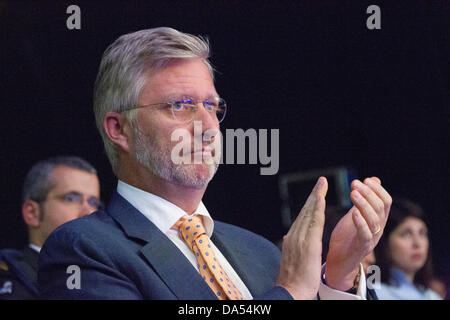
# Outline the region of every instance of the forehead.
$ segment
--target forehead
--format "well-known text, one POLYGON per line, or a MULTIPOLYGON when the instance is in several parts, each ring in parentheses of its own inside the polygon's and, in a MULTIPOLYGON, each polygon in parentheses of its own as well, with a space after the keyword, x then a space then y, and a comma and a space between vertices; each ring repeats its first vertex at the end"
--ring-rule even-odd
POLYGON ((54 192, 62 192, 60 193, 75 191, 83 194, 92 195, 98 196, 100 187, 97 175, 92 173, 89 173, 85 171, 61 165, 53 169, 50 176, 52 184, 52 188, 50 189, 49 193, 54 192))
POLYGON ((156 102, 160 99, 171 97, 176 97, 180 95, 188 95, 198 99, 205 99, 218 95, 215 89, 213 81, 208 69, 202 59, 194 58, 196 59, 172 59, 162 68, 151 75, 149 75, 146 83, 140 94, 139 99, 140 104, 156 102))
POLYGON ((426 228, 426 224, 420 219, 413 217, 407 217, 402 223, 398 225, 397 230, 403 230, 408 228, 415 229, 426 228))

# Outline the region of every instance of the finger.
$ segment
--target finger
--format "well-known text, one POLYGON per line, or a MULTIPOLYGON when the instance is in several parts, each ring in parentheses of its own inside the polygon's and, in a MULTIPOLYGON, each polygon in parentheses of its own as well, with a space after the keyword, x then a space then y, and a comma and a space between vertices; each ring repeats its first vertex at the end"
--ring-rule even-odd
POLYGON ((353 190, 350 195, 351 199, 363 217, 370 229, 373 234, 380 228, 380 219, 377 214, 369 203, 361 194, 358 190, 353 190))
POLYGON ((392 198, 389 194, 377 181, 378 178, 374 177, 376 178, 367 179, 364 181, 378 196, 383 202, 384 204, 384 218, 386 219, 388 215, 392 202, 392 198))
POLYGON ((369 242, 373 239, 373 235, 369 227, 366 222, 366 221, 362 216, 360 211, 356 208, 355 207, 352 213, 352 219, 357 230, 357 234, 361 241, 365 242, 369 242))
MULTIPOLYGON (((358 190, 369 203, 380 218, 384 218, 385 212, 384 207, 384 203, 377 194, 373 191, 371 187, 365 184, 364 184, 358 180, 354 180, 352 184, 353 188, 357 190, 358 190)), ((367 181, 371 179, 369 179, 364 180, 367 181)), ((376 186, 380 186, 377 183, 376 186)))
POLYGON ((319 177, 316 183, 305 204, 305 205, 308 204, 308 205, 312 204, 307 202, 314 202, 314 197, 316 197, 320 195, 324 197, 325 197, 328 189, 328 185, 327 180, 325 177, 319 177))
POLYGON ((317 193, 323 196, 324 197, 326 196, 328 188, 328 183, 326 178, 324 177, 319 177, 317 185, 317 193))
POLYGON ((301 232, 303 236, 300 236, 303 238, 306 234, 307 230, 317 224, 323 228, 324 219, 325 203, 325 196, 328 188, 328 184, 326 178, 320 177, 296 219, 290 229, 288 234, 292 233, 301 232))
POLYGON ((308 216, 312 211, 316 205, 316 201, 319 196, 325 197, 326 193, 327 193, 328 185, 326 178, 322 177, 319 177, 312 191, 308 197, 304 205, 296 219, 297 222, 297 220, 301 220, 304 216, 308 216))
POLYGON ((381 185, 381 180, 377 177, 373 177, 369 178, 372 179, 377 183, 381 185))
POLYGON ((309 227, 313 226, 316 220, 321 223, 324 219, 325 203, 325 197, 328 189, 328 185, 327 181, 325 177, 319 177, 319 178, 309 197, 310 201, 308 203, 308 211, 310 211, 309 219, 312 220, 308 223, 309 227))
POLYGON ((326 193, 327 185, 326 179, 321 179, 318 182, 317 188, 314 189, 309 198, 307 202, 301 212, 301 220, 298 222, 300 223, 299 230, 302 233, 301 238, 308 237, 309 232, 316 229, 319 229, 319 233, 323 232, 324 221, 325 203, 325 198, 324 194, 326 193))
POLYGON ((307 229, 307 233, 306 237, 310 237, 314 241, 321 241, 322 239, 325 220, 325 207, 326 205, 324 196, 320 193, 316 198, 314 206, 314 211, 311 217, 308 221, 307 229))

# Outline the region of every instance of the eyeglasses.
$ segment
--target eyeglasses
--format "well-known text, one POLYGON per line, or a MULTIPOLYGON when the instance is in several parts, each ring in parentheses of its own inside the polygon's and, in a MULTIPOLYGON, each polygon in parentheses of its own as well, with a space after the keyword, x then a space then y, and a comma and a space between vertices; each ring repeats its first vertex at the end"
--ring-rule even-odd
POLYGON ((193 120, 198 110, 198 104, 201 103, 205 109, 218 123, 222 122, 225 117, 226 113, 227 107, 226 103, 224 99, 218 97, 210 99, 203 101, 196 101, 192 98, 186 96, 181 98, 174 101, 168 102, 157 103, 133 107, 122 111, 123 112, 139 108, 144 108, 154 106, 158 106, 162 109, 170 111, 174 119, 180 122, 185 123, 189 122, 193 120))
MULTIPOLYGON (((69 205, 77 205, 82 206, 84 202, 84 195, 80 193, 76 192, 71 192, 64 194, 60 195, 56 195, 55 198, 60 201, 69 205)), ((88 204, 91 208, 96 210, 104 208, 103 202, 98 198, 93 196, 86 199, 88 204)), ((48 199, 32 199, 37 202, 41 202, 46 200, 48 199)))

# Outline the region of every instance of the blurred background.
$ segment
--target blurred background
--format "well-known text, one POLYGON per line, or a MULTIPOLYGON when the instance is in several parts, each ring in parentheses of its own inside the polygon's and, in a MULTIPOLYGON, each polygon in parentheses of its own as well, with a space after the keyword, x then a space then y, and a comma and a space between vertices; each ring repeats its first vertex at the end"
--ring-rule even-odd
MULTIPOLYGON (((288 202, 294 211, 301 207, 310 190, 306 185, 286 193, 286 183, 291 177, 315 178, 317 174, 345 172, 345 179, 378 176, 393 197, 406 197, 419 203, 429 216, 433 254, 437 273, 449 277, 450 209, 449 193, 450 4, 445 1, 267 1, 73 1, 0 1, 0 118, 1 124, 0 247, 22 247, 27 243, 26 232, 20 212, 20 194, 25 174, 36 161, 55 155, 78 155, 91 162, 99 172, 103 200, 107 202, 117 182, 112 173, 95 126, 92 108, 93 85, 103 51, 120 35, 137 30, 161 26, 170 26, 185 32, 209 37, 212 48, 212 62, 216 69, 216 88, 230 108, 221 129, 280 129, 280 164, 278 174, 270 176, 260 176, 260 164, 222 165, 205 193, 204 202, 213 217, 251 230, 276 243, 286 232, 289 221, 282 217, 288 202), (81 30, 68 30, 66 8, 74 3, 81 8, 81 30), (381 30, 368 30, 366 8, 375 3, 381 8, 381 30)), ((345 184, 330 197, 330 203, 349 195, 345 184)))

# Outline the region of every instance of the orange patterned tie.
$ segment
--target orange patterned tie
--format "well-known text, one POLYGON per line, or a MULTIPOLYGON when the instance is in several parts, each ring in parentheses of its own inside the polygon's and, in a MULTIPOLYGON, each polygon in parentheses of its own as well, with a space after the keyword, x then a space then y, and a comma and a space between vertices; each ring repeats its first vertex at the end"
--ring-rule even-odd
POLYGON ((202 222, 201 216, 190 216, 189 218, 180 218, 179 231, 183 239, 195 255, 198 264, 198 268, 202 277, 220 300, 228 299, 233 300, 244 300, 241 294, 231 281, 216 258, 202 222))

